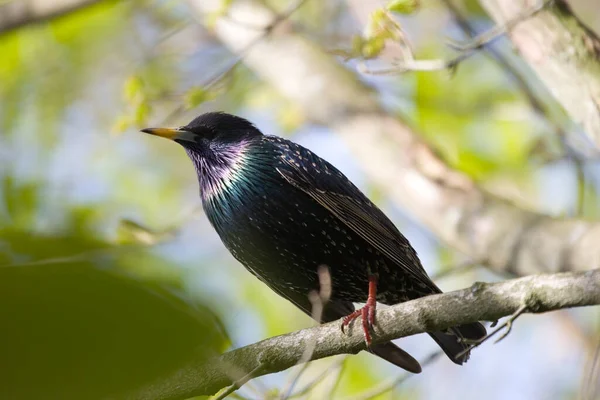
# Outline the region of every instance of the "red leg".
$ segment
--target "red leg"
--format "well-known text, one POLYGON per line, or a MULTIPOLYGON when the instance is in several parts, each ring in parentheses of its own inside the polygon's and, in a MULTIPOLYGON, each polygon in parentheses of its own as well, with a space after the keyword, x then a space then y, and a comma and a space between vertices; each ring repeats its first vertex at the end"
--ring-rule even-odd
POLYGON ((370 346, 371 342, 371 330, 375 323, 376 307, 377 283, 377 277, 373 275, 369 277, 369 284, 368 297, 365 306, 360 309, 355 311, 344 318, 341 327, 342 331, 353 321, 359 317, 362 317, 362 325, 367 346, 370 346))

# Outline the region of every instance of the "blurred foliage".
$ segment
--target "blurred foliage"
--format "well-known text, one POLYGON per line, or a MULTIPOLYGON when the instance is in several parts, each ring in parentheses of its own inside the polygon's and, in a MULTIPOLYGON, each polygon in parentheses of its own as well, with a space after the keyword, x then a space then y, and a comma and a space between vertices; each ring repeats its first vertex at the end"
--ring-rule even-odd
POLYGON ((536 137, 529 121, 518 114, 514 116, 510 111, 523 106, 521 96, 511 85, 501 84, 502 77, 492 75, 481 65, 487 61, 480 58, 475 62, 463 62, 452 76, 448 71, 414 73, 416 77, 414 93, 415 102, 414 117, 420 132, 451 165, 478 180, 482 180, 500 172, 507 174, 516 173, 522 177, 528 168, 529 155, 536 137))
POLYGON ((2 61, 0 65, 0 102, 3 106, 0 110, 0 129, 3 133, 14 131, 20 122, 18 118, 23 116, 20 110, 27 108, 30 112, 31 128, 44 133, 39 139, 44 139, 48 145, 57 134, 58 123, 63 116, 66 109, 79 93, 78 89, 85 87, 85 82, 92 78, 91 72, 104 55, 108 53, 108 47, 127 26, 126 16, 129 7, 116 1, 103 1, 96 4, 51 20, 46 24, 27 26, 0 36, 0 49, 2 49, 2 61))
POLYGON ((138 69, 137 74, 127 78, 123 86, 123 97, 126 104, 125 113, 118 118, 113 130, 119 133, 131 128, 139 128, 146 127, 150 116, 153 110, 153 104, 160 101, 165 95, 174 90, 179 80, 174 74, 173 63, 175 62, 171 59, 158 57, 151 60, 138 69))
POLYGON ((186 301, 181 295, 181 284, 173 276, 167 281, 162 274, 149 274, 147 269, 158 266, 173 271, 166 260, 152 254, 143 246, 117 246, 95 236, 91 209, 74 209, 60 227, 47 234, 24 228, 33 226, 40 201, 38 186, 34 184, 18 185, 6 178, 2 190, 2 200, 6 210, 0 230, 0 318, 4 326, 0 333, 0 398, 21 399, 55 398, 66 399, 125 398, 126 394, 154 381, 168 376, 191 360, 199 361, 222 352, 229 343, 221 323, 210 307, 199 302, 186 301))
POLYGON ((387 3, 386 8, 390 11, 399 13, 404 14, 410 14, 416 11, 420 6, 420 0, 392 0, 387 3))
POLYGON ((404 36, 399 24, 385 9, 381 8, 371 13, 367 26, 365 27, 363 35, 357 35, 352 38, 352 50, 345 56, 348 58, 360 57, 366 60, 376 58, 382 52, 386 45, 386 41, 404 42, 404 36))

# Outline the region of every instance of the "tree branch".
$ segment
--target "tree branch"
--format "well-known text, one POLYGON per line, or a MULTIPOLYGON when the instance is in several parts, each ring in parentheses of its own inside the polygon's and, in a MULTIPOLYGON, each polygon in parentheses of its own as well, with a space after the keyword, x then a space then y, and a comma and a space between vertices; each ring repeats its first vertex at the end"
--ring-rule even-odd
MULTIPOLYGON (((512 314, 523 306, 527 306, 527 312, 539 313, 568 308, 600 304, 600 269, 591 271, 531 276, 492 284, 478 283, 467 289, 426 297, 378 310, 375 343, 383 342, 424 332, 442 330, 458 325, 481 320, 495 320, 512 314)), ((259 371, 255 377, 284 370, 293 366, 301 359, 308 343, 315 343, 312 360, 339 354, 354 354, 365 349, 364 338, 360 329, 354 326, 347 335, 342 334, 338 321, 267 339, 257 343, 225 353, 221 356, 202 364, 190 365, 168 378, 153 384, 127 397, 134 399, 175 400, 214 393, 224 387, 232 384, 232 378, 227 367, 232 365, 242 371, 259 371)))
MULTIPOLYGON (((379 103, 373 91, 358 80, 356 76, 315 44, 287 29, 273 31, 269 37, 256 43, 244 56, 244 62, 259 76, 301 107, 309 119, 325 125, 340 134, 359 160, 370 180, 386 190, 392 200, 420 220, 441 240, 460 250, 471 259, 478 260, 497 271, 523 275, 541 272, 553 272, 599 268, 600 261, 600 223, 579 219, 557 218, 529 211, 490 195, 479 189, 470 178, 448 167, 418 137, 407 125, 387 113, 379 103)), ((246 49, 261 33, 222 17, 216 24, 216 36, 236 54, 246 49)), ((277 16, 256 1, 238 0, 230 5, 228 13, 236 21, 257 23, 266 25, 277 16)), ((192 7, 202 13, 209 13, 219 9, 221 0, 189 0, 192 7)))
MULTIPOLYGON (((554 0, 550 5, 534 16, 520 23, 507 34, 521 55, 567 112, 573 121, 581 125, 584 133, 600 149, 600 39, 574 15, 565 0, 554 0)), ((479 0, 482 5, 497 23, 501 24, 519 14, 532 5, 532 0, 479 0)))
MULTIPOLYGON (((544 118, 551 126, 554 132, 558 137, 567 138, 569 135, 566 129, 554 114, 550 108, 543 100, 544 93, 538 94, 533 85, 529 82, 521 71, 515 66, 513 61, 507 57, 494 46, 486 46, 483 54, 495 62, 499 68, 503 70, 515 83, 529 103, 533 111, 544 118)), ((456 24, 463 32, 467 37, 472 38, 476 37, 477 31, 463 12, 460 7, 456 5, 454 0, 442 0, 456 24)), ((540 145, 533 150, 538 152, 542 149, 544 153, 552 152, 543 148, 541 138, 540 145)))
POLYGON ((82 7, 90 5, 100 0, 12 0, 0 3, 0 34, 20 27, 29 24, 42 22, 58 16, 66 14, 82 7))

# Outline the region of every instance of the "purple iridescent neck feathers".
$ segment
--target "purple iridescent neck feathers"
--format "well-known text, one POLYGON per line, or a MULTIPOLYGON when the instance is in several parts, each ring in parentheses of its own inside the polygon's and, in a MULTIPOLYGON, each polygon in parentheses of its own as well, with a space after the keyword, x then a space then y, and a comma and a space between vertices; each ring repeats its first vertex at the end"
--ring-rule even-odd
POLYGON ((206 201, 230 187, 239 179, 244 165, 245 155, 250 142, 246 140, 241 142, 215 146, 210 144, 201 150, 197 148, 185 148, 186 152, 193 163, 197 173, 200 189, 200 194, 203 201, 206 201))

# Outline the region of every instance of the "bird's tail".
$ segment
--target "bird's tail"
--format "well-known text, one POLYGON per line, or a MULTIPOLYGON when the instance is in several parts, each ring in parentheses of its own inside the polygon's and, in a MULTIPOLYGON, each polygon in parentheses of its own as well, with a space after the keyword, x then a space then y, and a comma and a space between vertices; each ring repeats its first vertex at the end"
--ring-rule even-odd
POLYGON ((391 342, 382 343, 374 345, 368 350, 372 353, 401 368, 413 373, 420 373, 422 369, 418 361, 416 360, 409 354, 391 342))
POLYGON ((483 338, 486 334, 486 329, 481 323, 472 323, 451 328, 446 331, 429 332, 429 334, 437 343, 449 358, 456 364, 461 365, 468 360, 469 356, 468 352, 465 353, 469 345, 460 339, 477 340, 483 338), (463 354, 459 357, 462 352, 463 354))

